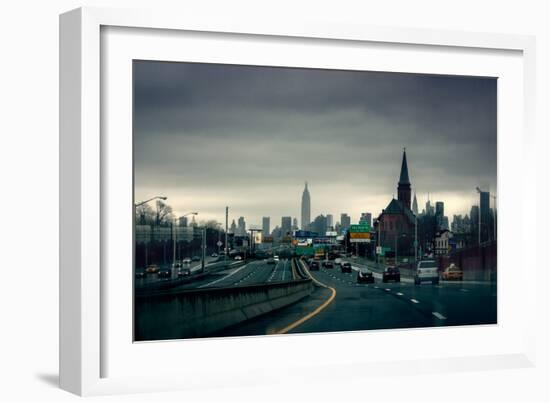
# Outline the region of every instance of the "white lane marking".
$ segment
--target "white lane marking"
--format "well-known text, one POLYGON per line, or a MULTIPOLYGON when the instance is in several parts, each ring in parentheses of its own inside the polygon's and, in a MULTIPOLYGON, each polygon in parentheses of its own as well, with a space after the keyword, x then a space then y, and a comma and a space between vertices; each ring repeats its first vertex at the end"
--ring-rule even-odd
POLYGON ((461 288, 460 291, 465 292, 469 292, 469 290, 461 288))
POLYGON ((416 304, 420 302, 419 301, 415 299, 410 299, 410 301, 416 304))
POLYGON ((197 288, 204 288, 210 286, 219 282, 226 279, 235 274, 243 269, 249 265, 247 264, 244 265, 236 269, 230 273, 223 277, 208 283, 200 286, 197 288))
POLYGON ((282 262, 278 261, 269 279, 268 278, 268 282, 271 282, 275 275, 277 271, 277 269, 279 265, 282 262))
POLYGON ((374 288, 378 289, 379 287, 378 286, 374 286, 374 288))
POLYGON ((397 292, 396 295, 401 296, 405 295, 404 294, 400 292, 397 292))
POLYGON ((285 260, 284 267, 283 266, 282 280, 284 281, 286 270, 287 264, 288 262, 289 261, 285 260))
POLYGON ((386 288, 385 291, 389 292, 391 290, 388 288, 386 288))
POLYGON ((441 314, 437 312, 432 312, 432 314, 436 317, 441 320, 445 320, 447 318, 441 314))

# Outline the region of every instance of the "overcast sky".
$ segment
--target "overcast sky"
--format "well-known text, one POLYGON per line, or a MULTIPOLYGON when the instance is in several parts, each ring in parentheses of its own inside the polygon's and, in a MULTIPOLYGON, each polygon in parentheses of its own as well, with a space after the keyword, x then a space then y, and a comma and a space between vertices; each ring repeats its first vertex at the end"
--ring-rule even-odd
POLYGON ((376 217, 396 193, 403 147, 407 149, 410 180, 422 210, 429 194, 432 201, 445 201, 445 215, 470 213, 471 204, 477 204, 476 186, 496 191, 496 79, 407 74, 162 62, 134 61, 134 125, 135 199, 139 201, 157 195, 165 195, 176 215, 198 210, 200 219, 215 219, 223 223, 225 205, 230 206, 230 221, 244 215, 247 224, 261 224, 261 216, 271 216, 271 227, 281 224, 281 216, 300 217, 301 193, 307 179, 311 195, 312 219, 319 214, 333 214, 337 222, 342 212, 350 214, 354 223, 362 212, 372 212, 376 217))

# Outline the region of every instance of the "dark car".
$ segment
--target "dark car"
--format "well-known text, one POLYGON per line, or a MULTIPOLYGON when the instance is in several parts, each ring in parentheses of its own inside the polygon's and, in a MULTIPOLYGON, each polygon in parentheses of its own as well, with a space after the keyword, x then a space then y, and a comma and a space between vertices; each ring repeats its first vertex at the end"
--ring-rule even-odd
POLYGON ((187 267, 186 267, 178 270, 177 275, 179 277, 187 277, 191 275, 191 269, 187 267))
POLYGON ((193 256, 191 259, 191 261, 196 262, 200 261, 202 259, 198 256, 193 256))
POLYGON ((323 263, 323 267, 328 268, 334 268, 334 264, 333 262, 329 260, 325 260, 323 263))
POLYGON ((314 270, 318 271, 320 269, 319 262, 314 260, 315 261, 313 261, 309 264, 309 268, 310 270, 314 270))
POLYGON ((374 283, 375 281, 373 274, 373 272, 368 270, 360 270, 359 272, 358 270, 357 281, 359 283, 374 283))
POLYGON ((352 268, 351 263, 347 262, 342 262, 340 266, 341 268, 341 272, 344 273, 352 273, 352 268))
POLYGON ((158 277, 161 278, 170 278, 172 273, 170 269, 163 269, 158 272, 158 277))
POLYGON ((136 271, 135 273, 135 277, 138 278, 145 278, 146 276, 146 275, 145 271, 141 270, 142 271, 136 271))
POLYGON ((389 281, 401 282, 400 281, 400 272, 398 268, 393 266, 389 266, 384 269, 384 271, 382 277, 382 281, 385 283, 389 281))

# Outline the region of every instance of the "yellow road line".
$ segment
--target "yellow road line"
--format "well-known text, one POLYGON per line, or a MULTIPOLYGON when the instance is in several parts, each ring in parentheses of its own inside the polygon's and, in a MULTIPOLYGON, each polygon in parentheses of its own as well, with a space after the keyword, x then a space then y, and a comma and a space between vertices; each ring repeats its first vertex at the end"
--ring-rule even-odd
POLYGON ((334 299, 336 295, 336 290, 332 287, 326 285, 320 282, 307 270, 307 273, 314 282, 320 286, 331 290, 331 296, 318 307, 313 311, 301 318, 290 324, 284 328, 278 331, 274 332, 274 334, 282 334, 286 333, 300 325, 318 314, 330 304, 334 299))

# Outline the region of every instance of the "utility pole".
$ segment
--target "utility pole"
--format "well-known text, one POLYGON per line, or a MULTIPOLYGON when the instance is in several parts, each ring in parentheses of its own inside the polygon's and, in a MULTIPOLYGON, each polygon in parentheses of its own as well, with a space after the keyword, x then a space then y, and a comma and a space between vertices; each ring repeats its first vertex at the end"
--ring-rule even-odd
POLYGON ((224 261, 228 260, 227 259, 228 253, 228 206, 226 206, 225 221, 225 243, 224 248, 225 252, 224 257, 224 261))
POLYGON ((173 269, 175 267, 176 259, 176 226, 175 217, 172 223, 172 228, 173 246, 173 256, 172 265, 173 269))
POLYGON ((218 240, 217 244, 218 248, 218 255, 220 254, 220 250, 221 236, 221 223, 218 223, 217 227, 218 233, 218 240))
POLYGON ((415 238, 414 242, 415 254, 415 266, 418 260, 418 247, 417 230, 417 217, 415 214, 415 238))
POLYGON ((202 229, 202 255, 201 272, 203 272, 205 271, 205 267, 206 247, 206 227, 205 225, 202 229))

